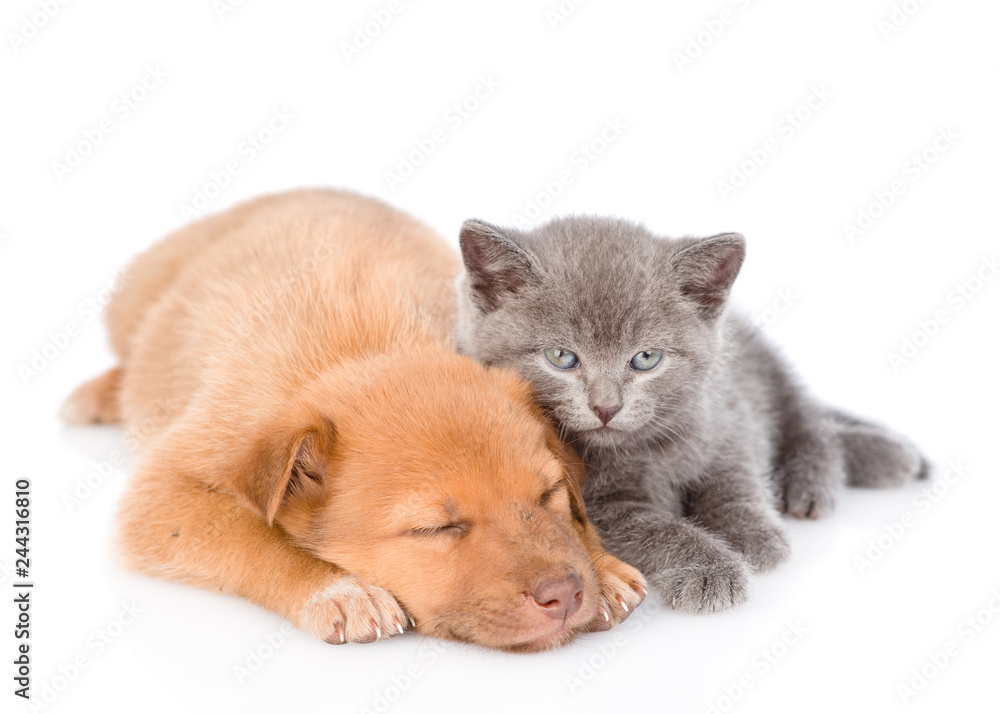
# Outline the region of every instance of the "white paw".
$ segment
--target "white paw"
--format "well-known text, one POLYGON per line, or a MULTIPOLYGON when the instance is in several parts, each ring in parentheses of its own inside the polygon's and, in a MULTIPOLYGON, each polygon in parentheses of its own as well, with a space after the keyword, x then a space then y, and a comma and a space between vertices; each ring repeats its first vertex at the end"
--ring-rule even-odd
POLYGON ((368 643, 402 633, 411 622, 393 596, 384 589, 365 582, 351 575, 344 575, 338 577, 324 589, 313 595, 304 607, 299 619, 299 627, 332 644, 357 643, 368 643))
POLYGON ((675 610, 692 614, 714 613, 731 609, 747 601, 750 593, 750 570, 741 558, 733 555, 727 558, 719 558, 709 562, 694 562, 653 575, 649 580, 659 591, 664 602, 675 610))

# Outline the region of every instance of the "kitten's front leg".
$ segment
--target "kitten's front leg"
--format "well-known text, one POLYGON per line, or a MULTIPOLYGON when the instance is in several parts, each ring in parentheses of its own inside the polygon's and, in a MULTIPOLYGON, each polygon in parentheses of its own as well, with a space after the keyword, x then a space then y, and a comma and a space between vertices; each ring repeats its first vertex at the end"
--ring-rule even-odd
POLYGON ((688 520, 671 514, 635 494, 610 493, 587 495, 588 515, 601 532, 604 545, 612 553, 634 566, 643 573, 665 603, 676 610, 697 614, 723 611, 734 607, 748 600, 750 570, 744 559, 719 538, 688 520))
POLYGON ((763 572, 774 568, 788 557, 790 548, 786 535, 763 480, 739 467, 719 467, 711 471, 691 497, 688 508, 692 517, 707 529, 722 536, 732 548, 743 555, 755 572, 763 572))

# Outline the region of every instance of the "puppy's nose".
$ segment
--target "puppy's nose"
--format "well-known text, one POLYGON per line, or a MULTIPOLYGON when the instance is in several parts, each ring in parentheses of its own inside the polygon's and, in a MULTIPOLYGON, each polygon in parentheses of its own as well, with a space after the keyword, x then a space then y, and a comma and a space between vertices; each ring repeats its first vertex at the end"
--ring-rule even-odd
POLYGON ((583 598, 583 584, 581 579, 575 572, 563 578, 547 580, 539 584, 532 593, 534 599, 547 615, 555 619, 563 619, 570 616, 580 608, 583 598))
POLYGON ((604 425, 607 425, 612 419, 616 413, 620 410, 621 406, 604 406, 594 405, 593 409, 599 417, 604 425))

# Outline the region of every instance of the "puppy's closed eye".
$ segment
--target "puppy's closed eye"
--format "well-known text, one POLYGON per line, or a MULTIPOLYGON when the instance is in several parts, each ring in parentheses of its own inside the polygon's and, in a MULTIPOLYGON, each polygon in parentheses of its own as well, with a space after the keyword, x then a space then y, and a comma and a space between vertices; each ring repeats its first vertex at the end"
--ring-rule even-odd
POLYGON ((444 535, 456 537, 460 537, 465 535, 470 527, 465 523, 453 523, 437 526, 412 528, 406 533, 409 535, 425 537, 428 536, 437 536, 444 535))

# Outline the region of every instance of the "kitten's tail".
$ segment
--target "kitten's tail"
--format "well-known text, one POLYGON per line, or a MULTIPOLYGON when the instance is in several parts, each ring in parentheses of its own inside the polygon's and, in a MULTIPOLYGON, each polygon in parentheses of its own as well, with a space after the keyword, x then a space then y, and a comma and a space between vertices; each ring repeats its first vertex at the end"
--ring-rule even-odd
POLYGON ((827 409, 825 416, 842 448, 845 469, 848 476, 848 483, 853 486, 876 488, 899 486, 911 480, 928 478, 930 471, 930 463, 909 439, 885 427, 836 409, 827 409))

